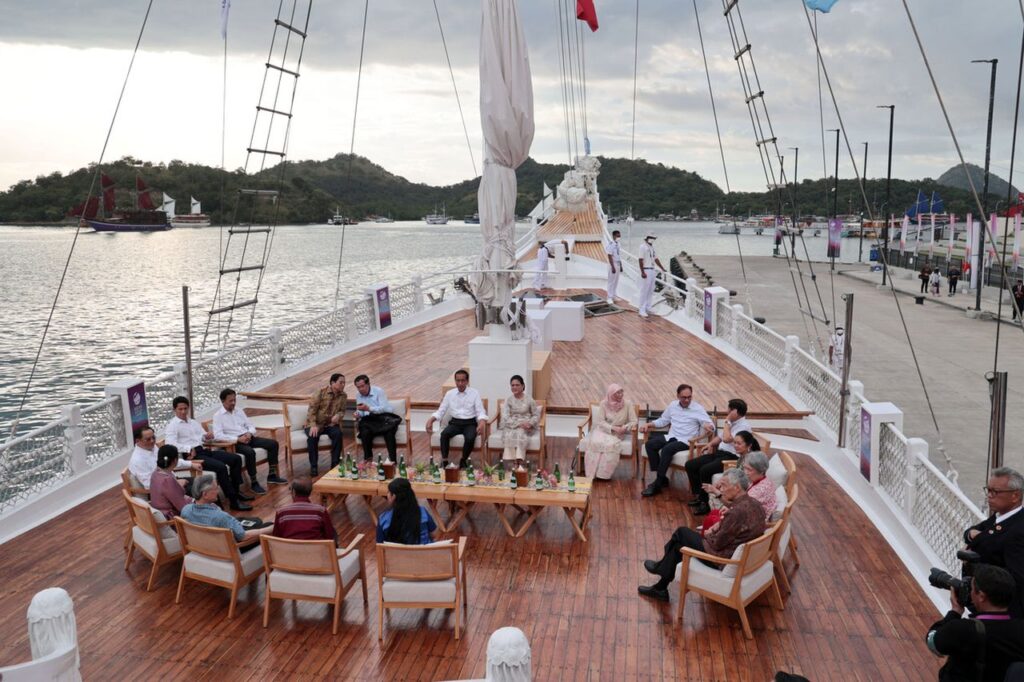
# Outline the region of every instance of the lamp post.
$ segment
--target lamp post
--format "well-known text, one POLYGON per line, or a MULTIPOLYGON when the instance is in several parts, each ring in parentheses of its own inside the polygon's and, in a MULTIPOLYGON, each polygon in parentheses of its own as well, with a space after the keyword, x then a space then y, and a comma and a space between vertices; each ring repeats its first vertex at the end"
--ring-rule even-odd
MULTIPOLYGON (((989 218, 988 213, 988 194, 990 159, 996 75, 998 59, 990 59, 986 60, 972 60, 972 63, 987 63, 991 65, 990 89, 990 95, 988 113, 984 175, 984 183, 982 196, 983 206, 982 225, 987 224, 989 218)), ((978 263, 976 298, 976 310, 981 311, 981 291, 983 284, 983 275, 985 230, 981 229, 978 235, 977 259, 978 263)))
POLYGON ((866 171, 868 152, 868 141, 862 143, 864 146, 864 159, 862 168, 861 181, 862 194, 865 199, 865 204, 861 211, 861 223, 859 237, 859 244, 858 263, 862 262, 863 250, 864 222, 864 214, 868 209, 866 202, 866 191, 867 171, 866 171))
MULTIPOLYGON (((887 108, 890 112, 889 125, 888 154, 887 173, 885 207, 889 208, 891 186, 892 156, 894 117, 894 113, 895 105, 877 105, 876 108, 887 108)), ((882 266, 882 285, 886 285, 887 273, 888 251, 890 221, 883 211, 882 217, 883 221, 882 237, 883 241, 882 266)))
MULTIPOLYGON (((833 193, 832 219, 829 226, 829 238, 831 238, 831 223, 837 219, 838 209, 838 172, 839 150, 839 143, 840 129, 830 129, 827 131, 836 133, 835 166, 834 176, 833 193)), ((835 257, 834 255, 830 257, 830 270, 834 271, 835 257)))

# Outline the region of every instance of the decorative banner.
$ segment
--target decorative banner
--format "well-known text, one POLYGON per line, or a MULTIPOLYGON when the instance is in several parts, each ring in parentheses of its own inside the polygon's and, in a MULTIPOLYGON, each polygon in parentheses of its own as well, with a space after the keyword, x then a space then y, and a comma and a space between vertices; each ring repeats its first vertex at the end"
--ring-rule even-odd
POLYGON ((827 258, 840 258, 842 226, 842 221, 837 218, 829 219, 827 254, 827 258))
MULTIPOLYGON (((996 250, 994 241, 991 239, 986 239, 986 243, 988 247, 986 255, 987 265, 991 267, 999 255, 996 250)), ((995 237, 999 232, 998 227, 999 221, 996 213, 992 213, 990 217, 989 227, 992 236, 995 237)))
POLYGON ((906 247, 906 240, 907 232, 909 228, 909 217, 904 216, 902 221, 900 234, 899 249, 901 254, 905 253, 906 247))
POLYGON ((974 246, 981 228, 980 222, 971 220, 971 225, 970 240, 971 248, 970 263, 969 267, 970 271, 970 288, 973 289, 977 287, 980 279, 979 274, 981 268, 981 264, 984 254, 976 253, 974 246))
POLYGON ((149 426, 145 386, 143 381, 126 389, 128 400, 132 431, 149 426))
POLYGON ((918 253, 920 240, 922 229, 921 219, 921 215, 922 214, 918 213, 917 218, 917 229, 915 234, 915 238, 913 246, 912 253, 916 255, 918 253))
POLYGON ((935 230, 936 222, 934 213, 932 212, 930 222, 930 236, 928 252, 929 260, 933 257, 934 253, 935 241, 935 230))
POLYGON ((704 290, 704 331, 709 334, 714 334, 714 300, 711 290, 710 292, 711 287, 709 287, 704 290))
POLYGON ((775 222, 774 245, 777 247, 781 245, 783 234, 782 230, 783 220, 781 217, 776 217, 775 222))
POLYGON ((379 284, 369 289, 373 296, 375 310, 378 322, 378 328, 382 329, 391 325, 392 321, 390 302, 389 287, 385 284, 379 284))
POLYGON ((872 463, 871 450, 872 415, 866 409, 862 408, 860 423, 860 470, 865 479, 871 481, 871 467, 872 463))
POLYGON ((951 260, 953 251, 953 247, 955 239, 956 226, 955 215, 950 213, 949 218, 949 235, 947 244, 946 255, 947 262, 951 260))
POLYGON ((1014 235, 1013 258, 1013 268, 1016 269, 1020 267, 1020 253, 1021 231, 1021 214, 1017 213, 1014 217, 1014 235))

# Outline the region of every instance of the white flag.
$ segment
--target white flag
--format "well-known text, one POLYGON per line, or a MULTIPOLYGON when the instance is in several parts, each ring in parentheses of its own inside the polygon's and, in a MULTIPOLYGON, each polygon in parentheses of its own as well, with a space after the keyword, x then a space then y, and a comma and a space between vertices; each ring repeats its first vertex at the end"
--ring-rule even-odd
POLYGON ((950 261, 952 257, 956 228, 955 214, 950 214, 949 219, 949 234, 946 251, 946 260, 950 261))
POLYGON ((930 238, 928 251, 929 259, 933 257, 934 252, 935 240, 935 214, 932 212, 930 222, 930 238))
POLYGON ((1020 253, 1021 231, 1021 214, 1017 213, 1014 217, 1014 235, 1013 258, 1013 266, 1016 270, 1020 265, 1020 253))
POLYGON ((228 0, 221 0, 221 36, 223 40, 227 40, 227 34, 228 20, 231 2, 228 0))

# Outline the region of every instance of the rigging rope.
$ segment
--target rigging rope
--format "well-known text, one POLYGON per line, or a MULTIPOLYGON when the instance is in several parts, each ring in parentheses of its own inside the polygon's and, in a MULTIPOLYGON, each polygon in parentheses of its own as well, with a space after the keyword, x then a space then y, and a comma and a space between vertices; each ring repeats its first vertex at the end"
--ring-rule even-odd
POLYGON ((568 165, 573 166, 572 141, 572 136, 570 132, 567 88, 567 84, 565 74, 565 57, 562 38, 563 34, 563 17, 561 9, 561 0, 554 0, 555 10, 558 21, 558 37, 557 41, 559 56, 560 80, 567 149, 568 165))
POLYGON ((635 142, 636 120, 637 88, 638 58, 638 43, 639 21, 639 0, 635 1, 635 21, 634 44, 634 57, 632 111, 631 151, 630 157, 631 161, 635 159, 635 142))
POLYGON ((579 158, 579 139, 578 120, 576 109, 576 90, 574 70, 574 55, 572 38, 573 30, 572 22, 576 20, 569 10, 568 4, 563 0, 562 8, 565 15, 565 31, 564 38, 566 42, 566 61, 569 84, 568 90, 573 134, 574 156, 579 158))
POLYGON ((86 202, 83 206, 83 214, 80 218, 67 256, 53 301, 50 308, 23 393, 11 427, 10 439, 15 437, 22 412, 28 397, 29 392, 55 311, 81 231, 86 207, 91 199, 101 172, 101 168, 117 117, 148 20, 154 0, 149 0, 146 10, 120 91, 92 178, 86 202))
POLYGON ((433 0, 433 4, 444 51, 462 124, 467 145, 471 159, 474 177, 478 175, 475 163, 475 159, 461 103, 447 46, 439 11, 436 0, 433 0))

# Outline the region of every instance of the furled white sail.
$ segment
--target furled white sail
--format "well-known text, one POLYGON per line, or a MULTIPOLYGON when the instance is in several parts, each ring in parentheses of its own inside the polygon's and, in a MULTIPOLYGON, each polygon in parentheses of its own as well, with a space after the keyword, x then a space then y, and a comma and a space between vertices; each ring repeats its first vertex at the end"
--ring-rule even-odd
POLYGON ((166 193, 162 193, 162 202, 161 209, 166 213, 168 217, 172 217, 175 215, 176 205, 176 201, 166 193))
POLYGON ((191 208, 190 213, 193 215, 198 215, 202 213, 201 202, 197 200, 193 197, 190 197, 191 201, 191 208))
MULTIPOLYGON (((480 106, 485 152, 485 160, 478 196, 480 222, 484 240, 481 256, 477 260, 477 270, 510 270, 515 262, 514 224, 517 189, 515 169, 528 157, 534 134, 534 119, 532 81, 528 55, 515 0, 483 0, 480 52, 480 106)), ((486 273, 473 276, 473 289, 478 301, 486 306, 502 308, 511 300, 511 293, 519 279, 510 273, 486 273)))

